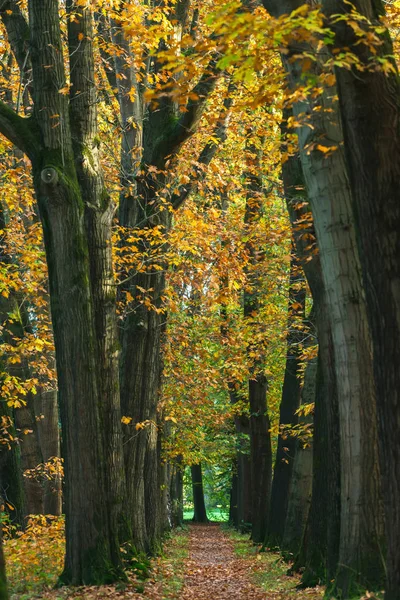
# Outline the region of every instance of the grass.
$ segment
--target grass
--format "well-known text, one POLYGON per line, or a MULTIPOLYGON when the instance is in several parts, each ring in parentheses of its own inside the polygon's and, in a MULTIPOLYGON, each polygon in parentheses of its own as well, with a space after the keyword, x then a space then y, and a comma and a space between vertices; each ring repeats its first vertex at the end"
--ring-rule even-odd
POLYGON ((304 598, 311 600, 322 600, 324 590, 320 587, 313 590, 299 590, 295 587, 299 584, 299 577, 287 575, 288 565, 277 552, 259 552, 259 546, 255 546, 251 541, 248 534, 240 533, 229 527, 224 527, 225 531, 234 544, 234 549, 235 553, 238 557, 252 562, 252 573, 250 577, 252 583, 261 588, 269 594, 268 598, 282 598, 296 600, 301 600, 304 598))
MULTIPOLYGON (((229 515, 227 512, 220 508, 207 509, 207 515, 210 521, 223 523, 228 521, 229 515)), ((193 518, 193 509, 191 510, 184 510, 183 516, 185 521, 191 521, 193 518)))
POLYGON ((164 547, 162 556, 158 560, 156 579, 161 583, 163 600, 170 600, 178 598, 184 582, 185 560, 188 556, 189 552, 188 548, 189 536, 188 528, 183 527, 174 531, 166 543, 164 547))

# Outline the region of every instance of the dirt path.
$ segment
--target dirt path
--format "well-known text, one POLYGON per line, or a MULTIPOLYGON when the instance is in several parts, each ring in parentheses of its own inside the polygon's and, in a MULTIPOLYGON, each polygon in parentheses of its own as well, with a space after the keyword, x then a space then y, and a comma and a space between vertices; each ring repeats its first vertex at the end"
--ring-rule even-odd
POLYGON ((267 600, 267 594, 249 582, 250 568, 248 561, 241 560, 235 555, 232 543, 223 533, 218 525, 212 524, 210 525, 193 525, 190 529, 189 558, 186 562, 186 572, 184 586, 180 596, 180 600, 229 600, 233 599, 252 600, 267 600))

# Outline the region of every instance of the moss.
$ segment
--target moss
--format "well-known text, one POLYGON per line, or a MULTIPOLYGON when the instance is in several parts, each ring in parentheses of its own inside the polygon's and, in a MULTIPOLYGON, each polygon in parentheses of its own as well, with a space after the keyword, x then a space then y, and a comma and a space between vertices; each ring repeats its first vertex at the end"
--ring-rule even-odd
POLYGON ((114 565, 109 555, 106 543, 98 545, 96 549, 92 549, 85 554, 82 561, 80 581, 77 581, 69 569, 65 569, 59 578, 56 587, 61 587, 71 585, 105 585, 113 583, 117 581, 127 581, 126 574, 121 564, 114 565))

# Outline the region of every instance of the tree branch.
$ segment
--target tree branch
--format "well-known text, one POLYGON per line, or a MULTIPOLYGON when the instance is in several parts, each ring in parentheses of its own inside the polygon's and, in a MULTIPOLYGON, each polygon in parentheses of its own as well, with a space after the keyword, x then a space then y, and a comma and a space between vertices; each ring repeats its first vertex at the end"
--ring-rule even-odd
POLYGON ((173 197, 172 204, 175 211, 181 206, 191 193, 195 191, 201 175, 204 171, 204 167, 207 167, 213 159, 220 145, 226 141, 229 124, 231 109, 233 102, 232 93, 235 85, 230 81, 228 88, 226 97, 224 101, 223 106, 214 131, 212 135, 212 139, 207 143, 201 152, 197 163, 196 174, 186 186, 182 186, 173 197))
POLYGON ((32 117, 24 118, 20 116, 6 104, 0 100, 0 133, 27 155, 31 160, 39 149, 39 143, 31 128, 31 121, 32 117))
POLYGON ((187 102, 186 110, 173 129, 161 138, 154 148, 151 163, 151 164, 163 169, 166 158, 172 155, 176 155, 183 143, 187 141, 197 130, 201 118, 203 114, 208 100, 222 74, 217 65, 218 61, 215 55, 211 60, 205 72, 191 92, 192 99, 187 102))
POLYGON ((8 39, 13 53, 16 59, 21 75, 21 81, 25 81, 27 73, 32 69, 28 58, 29 52, 29 45, 30 31, 29 26, 16 0, 0 0, 0 15, 6 30, 8 39))

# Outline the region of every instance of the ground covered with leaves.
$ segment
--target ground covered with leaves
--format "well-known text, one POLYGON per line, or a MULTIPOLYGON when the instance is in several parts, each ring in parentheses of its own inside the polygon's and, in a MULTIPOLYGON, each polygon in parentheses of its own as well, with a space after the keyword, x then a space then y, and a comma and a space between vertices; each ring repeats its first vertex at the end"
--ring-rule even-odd
POLYGON ((298 590, 299 577, 286 575, 289 566, 276 553, 260 552, 250 541, 248 535, 240 534, 225 526, 215 523, 204 525, 190 525, 174 532, 165 542, 162 555, 152 562, 150 576, 143 581, 141 568, 127 572, 128 581, 108 586, 54 589, 54 586, 61 571, 64 551, 63 521, 56 519, 48 521, 42 516, 31 521, 28 528, 22 535, 10 537, 5 543, 11 600, 31 600, 35 599, 50 600, 98 600, 110 598, 117 600, 137 599, 160 600, 322 600, 324 588, 298 590))

